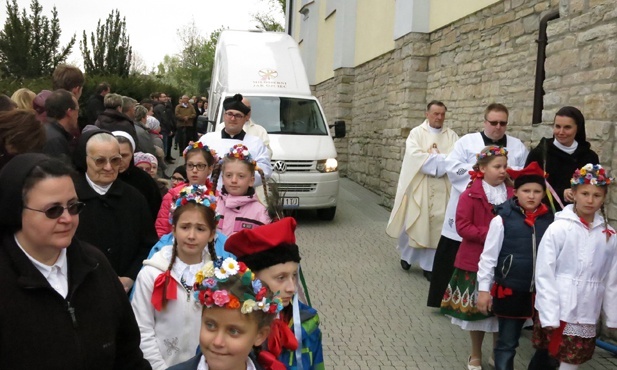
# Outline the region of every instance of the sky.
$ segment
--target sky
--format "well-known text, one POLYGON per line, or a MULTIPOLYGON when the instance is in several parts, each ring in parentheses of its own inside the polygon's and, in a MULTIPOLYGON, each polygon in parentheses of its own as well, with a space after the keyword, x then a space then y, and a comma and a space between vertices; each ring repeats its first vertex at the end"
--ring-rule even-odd
MULTIPOLYGON (((133 50, 143 59, 148 72, 161 62, 166 54, 172 55, 181 51, 182 47, 177 31, 194 22, 196 26, 204 37, 222 26, 232 29, 242 30, 255 29, 256 25, 251 14, 272 12, 268 0, 171 0, 93 0, 38 0, 43 8, 43 14, 51 18, 51 11, 54 5, 57 9, 59 22, 62 30, 61 45, 66 45, 72 36, 76 34, 76 42, 66 62, 82 67, 83 64, 79 44, 85 29, 89 41, 90 33, 95 32, 99 18, 103 24, 111 11, 118 8, 121 16, 126 18, 126 28, 133 50)), ((0 28, 3 28, 6 20, 6 0, 0 0, 0 28)), ((20 9, 26 8, 29 14, 30 0, 16 0, 20 9)), ((276 18, 282 24, 285 19, 282 14, 276 18)))

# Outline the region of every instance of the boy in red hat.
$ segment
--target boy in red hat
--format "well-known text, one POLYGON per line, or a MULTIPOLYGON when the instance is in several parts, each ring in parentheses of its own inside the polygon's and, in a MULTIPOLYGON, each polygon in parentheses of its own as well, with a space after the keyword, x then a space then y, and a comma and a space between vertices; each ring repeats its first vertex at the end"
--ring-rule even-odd
POLYGON ((235 255, 239 261, 245 263, 249 269, 255 272, 256 276, 274 292, 278 292, 278 296, 281 300, 284 308, 272 325, 271 332, 267 342, 268 351, 273 354, 289 369, 297 369, 299 360, 304 370, 324 370, 321 336, 321 332, 319 328, 319 317, 315 309, 299 301, 297 296, 298 282, 298 272, 300 257, 294 233, 296 226, 296 221, 290 217, 286 217, 276 222, 253 229, 245 229, 229 237, 225 245, 225 250, 235 255))
POLYGON ((491 221, 481 257, 477 276, 479 293, 477 307, 485 315, 492 313, 498 317, 499 335, 494 351, 495 370, 513 370, 513 362, 522 329, 525 321, 533 316, 534 286, 534 270, 537 248, 544 233, 553 220, 553 215, 542 202, 546 188, 544 172, 535 161, 520 171, 508 170, 509 175, 514 181, 514 197, 497 207, 495 216, 491 221))

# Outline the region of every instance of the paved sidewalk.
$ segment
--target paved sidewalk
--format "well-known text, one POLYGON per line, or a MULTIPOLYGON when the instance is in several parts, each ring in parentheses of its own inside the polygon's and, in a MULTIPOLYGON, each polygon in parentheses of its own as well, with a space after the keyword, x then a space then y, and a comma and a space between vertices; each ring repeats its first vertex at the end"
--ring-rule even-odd
MULTIPOLYGON (((423 277, 420 269, 415 267, 408 271, 401 270, 394 240, 384 233, 390 211, 378 205, 380 200, 378 196, 347 179, 342 179, 337 214, 333 222, 318 221, 313 212, 300 212, 297 217, 299 222, 298 241, 303 259, 302 263, 309 288, 312 303, 319 312, 322 321, 324 356, 327 369, 466 369, 466 362, 469 351, 469 336, 433 309, 426 307, 426 296, 429 284, 423 277)), ((617 369, 617 357, 597 348, 593 360, 581 366, 580 369, 617 369)), ((515 362, 516 370, 524 370, 531 356, 530 331, 525 331, 515 362)), ((488 358, 491 352, 491 336, 486 337, 484 351, 484 369, 490 369, 488 358)))

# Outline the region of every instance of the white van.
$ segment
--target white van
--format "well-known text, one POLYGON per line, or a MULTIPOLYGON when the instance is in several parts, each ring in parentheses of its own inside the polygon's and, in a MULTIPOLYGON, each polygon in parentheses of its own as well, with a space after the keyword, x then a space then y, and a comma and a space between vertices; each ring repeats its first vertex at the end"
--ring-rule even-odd
MULTIPOLYGON (((337 154, 323 110, 318 101, 311 93, 296 41, 285 33, 253 31, 237 31, 225 30, 220 35, 217 46, 210 89, 208 119, 215 124, 217 132, 224 127, 222 103, 226 97, 239 93, 249 99, 251 104, 251 119, 268 131, 272 153, 273 180, 277 183, 284 209, 316 209, 319 218, 332 221, 336 211, 339 181, 337 154)), ((337 121, 335 126, 335 137, 345 137, 345 121, 337 121)))

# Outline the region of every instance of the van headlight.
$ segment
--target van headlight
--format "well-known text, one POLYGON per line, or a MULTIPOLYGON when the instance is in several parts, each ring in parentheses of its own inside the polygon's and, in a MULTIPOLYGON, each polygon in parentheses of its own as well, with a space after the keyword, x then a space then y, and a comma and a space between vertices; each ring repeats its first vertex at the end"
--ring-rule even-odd
POLYGON ((316 169, 320 172, 324 172, 326 173, 333 172, 337 171, 338 163, 336 159, 334 158, 327 158, 329 159, 321 160, 317 161, 316 169))

